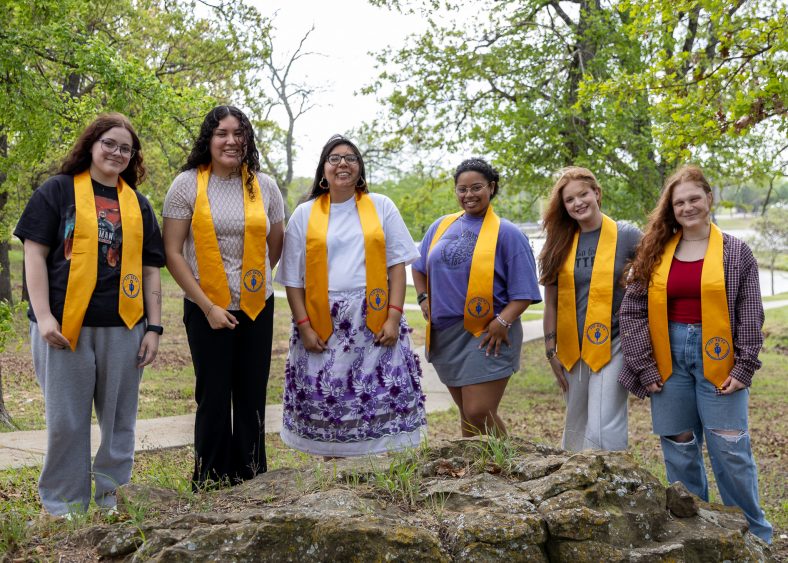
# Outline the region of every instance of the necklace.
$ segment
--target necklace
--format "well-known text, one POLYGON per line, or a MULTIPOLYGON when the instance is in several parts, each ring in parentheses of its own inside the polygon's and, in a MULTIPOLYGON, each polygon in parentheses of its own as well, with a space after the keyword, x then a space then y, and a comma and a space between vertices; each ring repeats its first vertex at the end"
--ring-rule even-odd
POLYGON ((222 175, 212 172, 212 175, 224 181, 232 179, 236 177, 240 177, 241 175, 240 171, 239 170, 235 170, 226 175, 222 175))
POLYGON ((682 237, 681 241, 682 240, 688 242, 692 242, 705 240, 709 238, 709 235, 706 236, 701 238, 691 239, 689 239, 682 237))

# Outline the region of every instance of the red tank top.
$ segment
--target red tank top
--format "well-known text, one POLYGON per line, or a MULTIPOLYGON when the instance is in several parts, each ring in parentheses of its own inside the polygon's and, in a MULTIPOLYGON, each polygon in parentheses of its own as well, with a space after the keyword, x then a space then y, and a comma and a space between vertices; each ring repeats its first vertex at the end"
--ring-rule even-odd
POLYGON ((672 261, 667 283, 667 298, 668 320, 688 324, 694 324, 701 323, 701 278, 704 259, 688 262, 681 261, 674 257, 672 261))

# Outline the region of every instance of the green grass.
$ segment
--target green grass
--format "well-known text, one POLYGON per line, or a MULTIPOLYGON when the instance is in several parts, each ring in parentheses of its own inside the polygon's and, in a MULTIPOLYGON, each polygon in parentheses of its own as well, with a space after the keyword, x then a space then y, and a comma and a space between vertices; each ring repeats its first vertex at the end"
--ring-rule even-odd
MULTIPOLYGON (((766 342, 760 357, 764 367, 755 376, 750 399, 750 430, 754 452, 759 469, 761 500, 768 518, 775 527, 777 542, 784 543, 778 536, 788 530, 788 484, 785 479, 785 460, 788 455, 788 407, 784 398, 788 393, 788 369, 784 361, 788 348, 788 307, 767 311, 766 342)), ((524 345, 521 370, 511 378, 500 408, 500 413, 511 434, 551 445, 560 444, 564 413, 563 400, 551 372, 543 360, 541 343, 534 342, 524 345)), ((0 550, 19 545, 45 544, 78 526, 106 522, 106 518, 93 508, 79 524, 69 525, 61 521, 41 520, 36 481, 40 467, 0 471, 0 513, 7 515, 0 524, 0 550)), ((193 511, 210 506, 210 496, 192 495, 188 484, 194 460, 190 447, 143 453, 136 456, 132 481, 172 489, 193 511)), ((642 465, 665 482, 664 467, 658 439, 651 432, 649 402, 631 398, 629 413, 630 451, 642 465)), ((375 485, 393 499, 410 503, 419 483, 410 458, 402 457, 388 472, 378 472, 375 485)), ((315 458, 286 448, 276 434, 265 437, 269 470, 286 467, 302 469, 317 481, 315 458)), ((450 410, 428 415, 428 441, 460 436, 458 410, 454 407, 450 410)), ((493 464, 505 469, 511 456, 504 440, 478 453, 478 463, 493 464)), ((148 518, 155 515, 156 506, 139 506, 137 514, 126 518, 148 518)), ((711 484, 712 500, 718 500, 716 488, 711 484)))
MULTIPOLYGON (((777 538, 788 531, 788 483, 785 478, 785 461, 788 456, 788 371, 785 360, 788 350, 788 307, 766 311, 765 344, 760 356, 763 366, 755 376, 750 398, 750 434, 759 471, 761 499, 769 520, 775 525, 777 538)), ((531 342, 523 347, 521 370, 511 378, 499 411, 511 434, 551 445, 560 445, 564 414, 564 403, 553 376, 543 359, 542 342, 531 342)), ((193 378, 190 358, 181 321, 180 291, 167 273, 163 271, 165 291, 165 322, 167 331, 154 367, 145 371, 140 392, 140 417, 162 416, 193 411, 193 378)), ((13 551, 14 546, 46 543, 79 525, 107 521, 101 513, 92 509, 83 522, 75 525, 40 519, 41 508, 36 485, 40 466, 0 471, 0 551, 13 551)), ((43 402, 33 372, 26 340, 26 320, 18 318, 20 339, 1 358, 6 402, 16 421, 25 429, 43 428, 43 402)), ((193 453, 189 447, 143 453, 136 456, 132 482, 164 487, 174 491, 187 502, 196 503, 190 491, 189 478, 193 464, 193 453)), ((664 468, 658 439, 651 434, 649 402, 631 398, 629 414, 630 450, 640 463, 664 481, 664 468)), ((268 395, 269 403, 280 403, 284 359, 286 355, 290 321, 285 299, 276 299, 274 353, 268 395)), ((266 437, 268 465, 271 470, 283 467, 313 469, 314 458, 284 447, 277 435, 266 437)), ((428 415, 429 441, 459 436, 459 413, 454 406, 451 410, 428 415)), ((390 477, 392 494, 409 495, 414 482, 404 462, 390 477)), ((416 346, 424 343, 425 322, 415 311, 407 313, 409 324, 414 328, 413 339, 416 346)), ((507 460, 506 447, 485 453, 486 459, 507 460)), ((149 517, 154 508, 141 506, 137 519, 149 517)), ((20 251, 12 247, 12 253, 17 253, 13 268, 19 267, 20 251)), ((781 294, 764 301, 787 299, 788 294, 781 294)), ((716 498, 716 488, 711 485, 712 499, 716 498)))
MULTIPOLYGON (((145 369, 141 385, 138 417, 142 419, 193 413, 197 407, 194 401, 194 374, 182 317, 183 299, 182 292, 166 268, 161 270, 163 301, 162 318, 165 334, 160 340, 159 355, 153 363, 145 369)), ((2 361, 3 388, 6 404, 18 427, 23 430, 36 430, 45 428, 43 400, 34 374, 27 336, 27 319, 21 311, 16 320, 17 340, 10 343, 2 361)), ((284 384, 284 366, 287 355, 291 326, 289 307, 285 298, 275 298, 275 314, 271 363, 266 404, 281 404, 284 384)), ((22 255, 21 243, 12 242, 11 255, 12 282, 15 295, 21 295, 22 255)), ((420 311, 406 311, 406 318, 413 329, 412 338, 415 346, 424 346, 426 325, 420 311)), ((529 308, 522 320, 540 319, 541 313, 531 314, 533 310, 539 311, 543 306, 539 304, 529 308)), ((407 286, 406 302, 416 304, 416 292, 412 286, 407 286)))

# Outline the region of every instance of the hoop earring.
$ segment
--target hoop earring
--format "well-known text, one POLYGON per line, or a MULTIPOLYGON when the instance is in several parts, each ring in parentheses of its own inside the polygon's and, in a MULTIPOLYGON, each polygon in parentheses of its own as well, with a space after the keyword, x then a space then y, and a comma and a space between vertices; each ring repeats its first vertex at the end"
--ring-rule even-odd
POLYGON ((361 176, 360 176, 355 185, 356 188, 359 189, 366 187, 366 183, 365 179, 361 176))
POLYGON ((318 184, 321 188, 325 189, 329 189, 329 185, 325 177, 322 177, 318 184))

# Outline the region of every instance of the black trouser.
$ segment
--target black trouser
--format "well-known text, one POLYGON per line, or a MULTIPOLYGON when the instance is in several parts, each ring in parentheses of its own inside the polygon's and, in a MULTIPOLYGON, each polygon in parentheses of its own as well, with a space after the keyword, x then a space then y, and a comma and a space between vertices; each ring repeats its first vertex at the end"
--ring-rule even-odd
POLYGON ((264 442, 266 393, 271 357, 274 302, 273 295, 253 322, 243 311, 230 311, 240 323, 233 329, 213 330, 199 307, 189 300, 184 300, 184 319, 196 377, 195 397, 197 404, 195 423, 195 469, 192 480, 196 486, 208 480, 219 482, 229 481, 234 484, 266 471, 266 460, 264 442))

